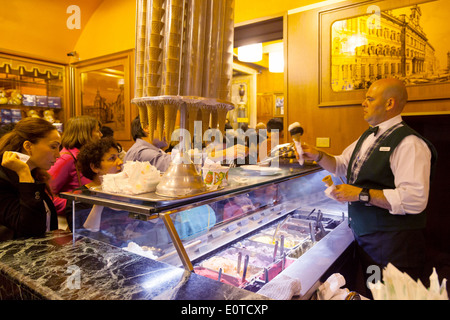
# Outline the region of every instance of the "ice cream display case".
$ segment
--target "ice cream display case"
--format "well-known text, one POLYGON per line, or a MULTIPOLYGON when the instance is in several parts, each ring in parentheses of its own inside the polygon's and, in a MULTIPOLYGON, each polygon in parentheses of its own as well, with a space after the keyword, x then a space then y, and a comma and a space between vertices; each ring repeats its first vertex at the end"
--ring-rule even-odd
POLYGON ((328 173, 317 166, 307 165, 296 168, 278 168, 268 171, 247 170, 245 166, 230 169, 225 186, 193 196, 174 198, 160 196, 153 192, 131 195, 105 192, 100 189, 77 191, 61 195, 73 202, 73 241, 85 237, 98 240, 137 254, 178 267, 182 267, 197 274, 241 288, 255 292, 278 276, 289 273, 302 278, 307 274, 310 284, 302 286, 302 295, 306 297, 331 265, 352 242, 346 220, 346 206, 327 197, 324 192, 326 188, 322 180, 328 173), (319 264, 326 261, 324 265, 313 267, 315 251, 321 255, 319 264))

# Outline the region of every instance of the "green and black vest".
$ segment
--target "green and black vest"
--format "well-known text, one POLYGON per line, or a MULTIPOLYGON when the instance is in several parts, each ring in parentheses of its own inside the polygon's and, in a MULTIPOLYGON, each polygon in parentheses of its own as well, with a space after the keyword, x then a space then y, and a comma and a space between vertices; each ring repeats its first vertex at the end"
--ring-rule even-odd
MULTIPOLYGON (((352 185, 362 188, 376 189, 380 190, 385 189, 395 189, 394 176, 390 167, 390 157, 392 153, 398 145, 406 136, 415 135, 425 141, 430 149, 432 155, 431 164, 431 178, 437 158, 437 153, 435 148, 430 142, 404 123, 402 122, 403 126, 400 126, 384 138, 362 165, 359 173, 352 185)), ((389 210, 374 206, 368 206, 358 201, 349 203, 348 208, 349 220, 349 224, 353 231, 359 236, 373 233, 379 231, 396 231, 425 228, 426 223, 426 217, 425 212, 417 214, 395 215, 389 213, 389 210)), ((349 162, 347 174, 347 180, 349 180, 353 163, 363 142, 369 134, 363 134, 357 143, 349 162)))

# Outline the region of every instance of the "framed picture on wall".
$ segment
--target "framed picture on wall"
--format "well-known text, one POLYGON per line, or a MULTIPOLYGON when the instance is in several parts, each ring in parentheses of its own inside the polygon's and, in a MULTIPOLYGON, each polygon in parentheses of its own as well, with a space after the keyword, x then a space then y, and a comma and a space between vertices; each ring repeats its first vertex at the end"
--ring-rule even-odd
POLYGON ((450 2, 441 0, 401 0, 397 1, 366 1, 319 12, 319 107, 360 105, 364 99, 366 90, 375 80, 392 77, 400 79, 406 83, 410 101, 450 99, 450 24, 445 13, 450 11, 450 2))
POLYGON ((118 140, 131 140, 131 134, 132 109, 131 102, 132 78, 133 50, 79 62, 74 64, 75 102, 75 115, 90 115, 100 120, 103 125, 111 128, 114 132, 114 138, 118 140))
POLYGON ((274 112, 274 116, 282 116, 286 113, 284 111, 285 103, 285 98, 283 93, 275 93, 275 99, 274 112))

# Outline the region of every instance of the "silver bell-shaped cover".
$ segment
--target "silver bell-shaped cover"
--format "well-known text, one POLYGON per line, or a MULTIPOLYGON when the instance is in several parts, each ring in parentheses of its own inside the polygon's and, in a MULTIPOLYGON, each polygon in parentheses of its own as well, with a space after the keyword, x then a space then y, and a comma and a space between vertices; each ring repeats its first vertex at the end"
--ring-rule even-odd
POLYGON ((205 192, 206 190, 206 186, 201 175, 197 170, 189 155, 185 152, 180 153, 180 158, 173 161, 161 179, 160 183, 156 186, 156 194, 161 196, 172 197, 185 197, 205 192))

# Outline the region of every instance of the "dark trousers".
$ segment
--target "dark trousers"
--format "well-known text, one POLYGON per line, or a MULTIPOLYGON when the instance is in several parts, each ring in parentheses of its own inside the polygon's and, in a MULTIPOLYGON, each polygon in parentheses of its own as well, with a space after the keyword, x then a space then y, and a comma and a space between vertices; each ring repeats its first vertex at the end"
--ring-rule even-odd
POLYGON ((365 281, 373 275, 367 272, 369 266, 377 266, 382 270, 390 263, 396 267, 400 272, 406 272, 415 282, 419 279, 423 282, 423 274, 425 263, 425 233, 424 229, 419 229, 415 230, 410 230, 386 232, 378 232, 367 235, 361 236, 354 235, 356 243, 356 248, 358 257, 361 264, 365 281))

